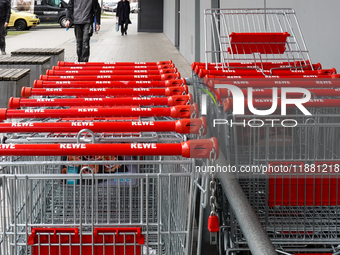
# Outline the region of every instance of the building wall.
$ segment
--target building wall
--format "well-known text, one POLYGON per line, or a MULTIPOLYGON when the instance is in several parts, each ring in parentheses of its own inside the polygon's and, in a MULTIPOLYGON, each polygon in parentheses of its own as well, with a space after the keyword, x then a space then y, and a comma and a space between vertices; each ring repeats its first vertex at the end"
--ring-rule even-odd
MULTIPOLYGON (((296 12, 297 17, 311 58, 314 63, 320 62, 324 68, 336 67, 340 73, 340 52, 339 47, 340 33, 338 15, 340 4, 340 0, 327 0, 327 5, 324 1, 314 0, 287 0, 285 1, 279 0, 220 0, 220 8, 265 8, 293 8, 296 12)), ((205 43, 204 28, 204 9, 211 8, 211 0, 200 0, 200 48, 200 58, 195 60, 194 49, 192 49, 196 43, 191 40, 195 40, 194 25, 195 17, 194 13, 195 0, 181 0, 180 46, 179 51, 187 60, 190 63, 194 61, 204 61, 204 47, 205 43)), ((174 40, 174 17, 174 0, 164 0, 164 34, 173 42, 174 40)))
POLYGON ((190 63, 194 61, 194 54, 195 52, 194 43, 195 37, 194 39, 195 33, 195 0, 181 0, 180 3, 180 33, 179 50, 186 60, 190 63))
POLYGON ((291 0, 282 1, 276 0, 267 1, 267 8, 277 8, 279 7, 284 8, 290 7, 295 10, 304 38, 312 60, 315 63, 320 62, 323 68, 330 68, 334 67, 340 71, 340 53, 339 46, 340 36, 339 21, 337 11, 340 7, 340 1, 336 0, 321 1, 313 0, 301 0, 297 1, 291 0))
POLYGON ((175 19, 176 15, 175 10, 175 1, 173 0, 164 0, 164 11, 163 28, 163 32, 174 45, 175 43, 175 19))

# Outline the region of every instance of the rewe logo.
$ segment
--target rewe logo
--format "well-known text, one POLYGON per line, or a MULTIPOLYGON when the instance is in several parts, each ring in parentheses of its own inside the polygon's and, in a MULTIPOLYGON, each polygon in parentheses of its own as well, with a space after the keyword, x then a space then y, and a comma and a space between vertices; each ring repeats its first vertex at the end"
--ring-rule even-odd
MULTIPOLYGON (((305 115, 313 115, 301 104, 308 102, 311 98, 311 94, 308 90, 303 88, 289 87, 281 87, 281 115, 286 115, 286 111, 287 105, 295 105, 305 115), (301 93, 301 98, 287 98, 287 93, 301 93)), ((245 102, 245 98, 243 93, 241 89, 236 86, 227 84, 216 84, 215 88, 227 89, 231 91, 233 96, 233 115, 244 115, 245 102)), ((253 114, 262 116, 269 115, 275 112, 278 106, 278 88, 273 86, 272 91, 272 104, 271 108, 266 110, 259 110, 254 107, 253 100, 253 88, 249 87, 247 89, 247 104, 248 108, 253 114)))

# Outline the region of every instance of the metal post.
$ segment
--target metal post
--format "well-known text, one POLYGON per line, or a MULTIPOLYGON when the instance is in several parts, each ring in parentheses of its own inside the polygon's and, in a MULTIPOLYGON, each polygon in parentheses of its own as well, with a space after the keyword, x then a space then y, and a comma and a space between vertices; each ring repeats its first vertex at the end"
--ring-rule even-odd
MULTIPOLYGON (((217 171, 216 176, 220 181, 224 192, 229 202, 235 213, 236 218, 245 237, 252 254, 255 255, 270 255, 277 254, 274 247, 258 219, 253 209, 249 203, 248 200, 240 186, 238 181, 234 174, 230 173, 218 173, 217 171)), ((227 166, 228 163, 224 155, 220 153, 218 159, 214 162, 221 166, 227 166)))

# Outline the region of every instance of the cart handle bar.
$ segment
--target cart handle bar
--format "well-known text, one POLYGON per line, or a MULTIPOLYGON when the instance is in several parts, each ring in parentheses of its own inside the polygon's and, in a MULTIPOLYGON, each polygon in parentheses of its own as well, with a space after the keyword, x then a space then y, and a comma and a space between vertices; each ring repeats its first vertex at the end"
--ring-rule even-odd
POLYGON ((64 122, 27 122, 5 123, 0 123, 0 133, 39 133, 52 132, 56 133, 63 132, 72 132, 77 133, 85 128, 97 133, 108 132, 174 132, 184 134, 198 134, 205 135, 207 131, 207 123, 205 117, 195 118, 166 121, 145 121, 141 120, 127 121, 114 121, 98 122, 91 120, 76 119, 72 121, 64 122))
POLYGON ((52 70, 66 71, 67 70, 100 70, 104 69, 113 70, 154 70, 171 69, 175 68, 175 64, 170 64, 166 65, 156 65, 142 66, 144 65, 134 66, 135 65, 127 66, 108 65, 88 66, 90 65, 84 66, 79 65, 77 66, 54 66, 53 65, 52 70))
POLYGON ((148 62, 66 62, 60 61, 58 62, 58 66, 101 66, 105 65, 116 66, 136 66, 141 65, 145 66, 154 65, 166 65, 174 63, 171 61, 173 60, 168 60, 168 61, 148 62))
MULTIPOLYGON (((244 66, 208 66, 208 70, 236 70, 234 69, 249 70, 251 69, 256 70, 254 69, 261 70, 269 70, 273 69, 286 70, 292 69, 290 70, 319 70, 321 69, 321 65, 320 63, 316 64, 304 66, 298 65, 300 66, 289 66, 274 64, 269 64, 265 65, 265 63, 258 63, 256 66, 256 63, 251 63, 251 64, 244 66)), ((194 70, 195 75, 198 75, 201 69, 206 70, 205 67, 201 66, 196 66, 194 70)))
POLYGON ((225 79, 207 79, 205 84, 208 88, 212 90, 217 88, 220 84, 228 84, 236 86, 240 88, 246 88, 250 87, 255 88, 261 88, 284 87, 289 87, 312 88, 340 88, 340 80, 336 79, 328 78, 314 78, 316 79, 308 78, 310 79, 300 78, 287 79, 283 78, 279 79, 255 78, 257 79, 229 79, 223 78, 225 79))
POLYGON ((67 156, 71 155, 76 156, 88 155, 97 156, 107 156, 111 155, 122 156, 126 155, 137 156, 141 155, 148 156, 181 156, 187 158, 211 158, 211 152, 214 152, 218 159, 218 140, 214 137, 209 139, 200 139, 177 143, 126 143, 104 144, 65 143, 57 144, 44 144, 44 147, 39 144, 0 144, 0 156, 67 156))
POLYGON ((178 73, 177 67, 173 69, 149 70, 114 70, 110 69, 96 70, 67 70, 63 71, 59 70, 48 70, 46 71, 46 75, 51 76, 59 76, 76 75, 74 76, 83 75, 115 75, 113 76, 120 75, 153 75, 170 74, 174 74, 178 73))
POLYGON ((40 89, 28 87, 23 87, 21 91, 21 97, 27 98, 33 96, 67 96, 90 97, 95 97, 118 96, 171 96, 188 94, 188 89, 187 85, 179 87, 155 88, 92 88, 46 88, 40 89))
POLYGON ((155 108, 126 107, 102 108, 97 107, 89 108, 81 108, 57 109, 31 109, 23 110, 3 109, 5 108, 0 109, 0 121, 3 120, 13 118, 73 118, 96 117, 161 117, 184 118, 188 118, 195 117, 198 112, 198 107, 196 103, 192 105, 181 105, 169 107, 155 108))
MULTIPOLYGON (((275 62, 258 62, 258 63, 250 61, 248 62, 240 62, 220 63, 210 63, 194 62, 190 65, 193 72, 197 66, 201 68, 202 67, 206 67, 207 64, 209 70, 209 68, 222 67, 244 67, 256 65, 260 65, 265 67, 268 66, 284 66, 301 67, 302 65, 301 63, 305 64, 309 67, 311 65, 309 60, 305 60, 307 61, 284 62, 279 61, 275 62)), ((317 63, 316 66, 320 66, 321 68, 321 63, 317 63)))
POLYGON ((112 75, 108 74, 92 75, 72 75, 72 74, 60 76, 52 76, 42 75, 38 78, 41 80, 50 81, 59 81, 63 80, 72 81, 147 81, 163 81, 167 80, 180 79, 181 77, 180 73, 179 72, 177 73, 166 74, 154 75, 141 74, 129 75, 112 75))
POLYGON ((248 75, 242 76, 238 75, 228 76, 208 75, 204 76, 203 80, 206 85, 210 80, 214 79, 217 80, 225 80, 223 81, 229 80, 232 82, 233 80, 237 81, 248 80, 254 80, 258 79, 259 81, 267 79, 276 81, 279 80, 285 81, 293 79, 300 79, 303 81, 311 79, 311 80, 315 79, 320 80, 330 81, 333 79, 338 79, 340 78, 340 74, 326 75, 306 75, 299 74, 295 75, 290 75, 278 76, 280 75, 267 76, 261 75, 263 76, 254 76, 248 75))
POLYGON ((11 97, 9 100, 9 108, 14 109, 28 107, 52 107, 85 106, 136 106, 134 105, 143 106, 157 106, 161 105, 168 106, 183 105, 192 104, 193 101, 191 93, 187 95, 182 95, 166 97, 133 97, 111 98, 47 98, 35 99, 17 98, 11 97))
POLYGON ((310 70, 283 70, 277 69, 267 70, 245 69, 220 70, 210 70, 200 69, 198 74, 199 78, 203 78, 206 75, 232 76, 264 76, 264 74, 270 76, 279 76, 312 75, 331 75, 336 74, 336 70, 337 69, 333 68, 332 69, 328 69, 314 70, 316 71, 310 70))
POLYGON ((186 85, 185 77, 181 79, 170 80, 160 81, 64 81, 66 80, 60 81, 49 81, 35 80, 33 84, 33 88, 140 88, 163 87, 174 87, 179 86, 186 85))

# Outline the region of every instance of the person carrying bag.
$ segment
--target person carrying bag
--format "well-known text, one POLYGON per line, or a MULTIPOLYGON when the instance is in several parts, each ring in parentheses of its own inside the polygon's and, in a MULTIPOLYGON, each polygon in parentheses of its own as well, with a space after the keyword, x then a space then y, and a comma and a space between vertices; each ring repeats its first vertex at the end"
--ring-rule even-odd
POLYGON ((122 26, 121 27, 121 35, 124 36, 124 34, 127 35, 128 25, 129 24, 131 24, 130 17, 129 19, 130 11, 130 4, 128 0, 122 0, 119 2, 118 3, 116 17, 118 17, 118 25, 122 26))

